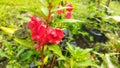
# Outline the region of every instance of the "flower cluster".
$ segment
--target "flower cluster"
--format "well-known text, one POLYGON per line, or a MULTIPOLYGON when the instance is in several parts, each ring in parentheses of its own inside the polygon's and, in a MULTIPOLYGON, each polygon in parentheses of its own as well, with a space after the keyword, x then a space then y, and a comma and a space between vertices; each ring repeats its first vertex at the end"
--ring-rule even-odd
POLYGON ((51 44, 59 44, 62 39, 64 36, 64 34, 61 29, 57 28, 53 28, 47 27, 48 26, 44 25, 44 22, 36 17, 34 15, 32 18, 31 16, 31 20, 32 21, 28 22, 28 25, 32 33, 31 38, 33 41, 37 41, 38 43, 39 44, 35 44, 35 47, 38 51, 41 47, 42 46, 43 46, 48 43, 51 44))
MULTIPOLYGON (((72 18, 72 12, 73 8, 72 4, 68 4, 67 3, 66 8, 67 6, 65 14, 65 18, 68 19, 72 18)), ((59 15, 63 14, 64 12, 64 10, 58 10, 57 13, 59 15)), ((61 8, 63 6, 57 6, 57 8, 61 8)))

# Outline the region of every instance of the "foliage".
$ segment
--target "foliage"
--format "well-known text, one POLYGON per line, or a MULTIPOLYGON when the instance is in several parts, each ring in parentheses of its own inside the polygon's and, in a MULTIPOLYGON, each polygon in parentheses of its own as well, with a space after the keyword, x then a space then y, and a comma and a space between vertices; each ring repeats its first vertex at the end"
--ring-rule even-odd
POLYGON ((38 67, 38 68, 42 65, 47 68, 90 68, 118 68, 120 67, 119 62, 120 64, 120 57, 119 53, 120 49, 120 32, 119 34, 120 28, 120 23, 116 20, 114 20, 114 16, 116 16, 120 15, 119 10, 119 2, 114 1, 110 1, 109 6, 105 4, 110 0, 4 0, 0 0, 0 66, 3 65, 7 68, 21 68, 38 67), (49 44, 47 43, 43 51, 44 51, 44 56, 43 63, 41 59, 42 51, 42 50, 36 51, 34 47, 34 44, 38 43, 37 42, 33 42, 30 38, 31 33, 26 23, 30 20, 30 17, 34 15, 38 17, 42 20, 44 21, 48 20, 51 12, 54 16, 49 22, 51 28, 60 28, 64 31, 66 28, 68 31, 68 36, 66 32, 64 32, 65 35, 63 39, 59 45, 53 44, 49 44), (69 3, 73 5, 73 11, 71 12, 73 15, 71 19, 66 19, 65 16, 67 7, 66 4, 69 3), (57 13, 58 10, 64 10, 63 14, 59 16, 57 13), (63 7, 57 8, 55 8, 59 5, 63 7), (49 11, 52 6, 52 8, 50 14, 49 11), (4 65, 4 62, 8 62, 6 63, 4 65))

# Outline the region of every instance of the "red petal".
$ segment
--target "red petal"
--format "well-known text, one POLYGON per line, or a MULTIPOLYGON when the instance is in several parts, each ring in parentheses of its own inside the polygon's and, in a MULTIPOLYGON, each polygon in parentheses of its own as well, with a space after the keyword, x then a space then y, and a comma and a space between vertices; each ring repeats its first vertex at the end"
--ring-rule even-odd
POLYGON ((67 11, 66 14, 65 18, 66 16, 66 19, 68 19, 72 18, 72 12, 67 11))
POLYGON ((36 50, 40 50, 41 46, 39 44, 35 44, 34 46, 36 50))

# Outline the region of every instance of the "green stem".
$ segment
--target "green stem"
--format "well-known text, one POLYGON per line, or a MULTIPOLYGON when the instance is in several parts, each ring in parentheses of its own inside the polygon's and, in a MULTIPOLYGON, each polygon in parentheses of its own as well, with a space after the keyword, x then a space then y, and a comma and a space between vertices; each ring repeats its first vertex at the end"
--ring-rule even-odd
POLYGON ((48 17, 46 21, 46 27, 48 28, 49 27, 49 23, 51 14, 51 10, 52 8, 50 2, 49 4, 48 10, 49 14, 48 12, 48 17))
POLYGON ((97 10, 101 9, 100 8, 101 0, 98 0, 97 10))
POLYGON ((110 0, 107 0, 106 6, 108 7, 105 9, 105 13, 108 14, 108 9, 110 4, 110 0))
POLYGON ((51 65, 50 68, 53 68, 54 64, 55 66, 56 57, 54 53, 53 58, 53 60, 51 65))
MULTIPOLYGON (((48 12, 49 10, 48 18, 46 20, 46 27, 48 28, 49 27, 49 23, 51 12, 51 8, 52 10, 51 4, 49 2, 48 12)), ((44 46, 42 46, 42 49, 41 60, 42 63, 41 68, 44 68, 44 46)))
POLYGON ((42 46, 42 49, 41 60, 42 63, 41 68, 44 68, 44 46, 42 46))

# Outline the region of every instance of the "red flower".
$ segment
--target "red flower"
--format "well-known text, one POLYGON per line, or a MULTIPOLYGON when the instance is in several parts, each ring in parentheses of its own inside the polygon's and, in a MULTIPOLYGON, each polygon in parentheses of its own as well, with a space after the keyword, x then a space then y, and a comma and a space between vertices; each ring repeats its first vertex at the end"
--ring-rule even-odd
POLYGON ((35 17, 36 16, 32 16, 31 19, 31 20, 32 21, 28 22, 28 26, 29 26, 32 32, 34 32, 37 28, 39 25, 43 25, 43 22, 35 17))
MULTIPOLYGON (((65 11, 59 9, 58 11, 57 9, 57 14, 60 15, 65 11)), ((57 8, 61 8, 61 6, 57 6, 57 8)))
POLYGON ((42 38, 45 38, 46 34, 45 36, 47 29, 46 31, 46 27, 41 20, 37 19, 34 15, 31 19, 31 20, 28 24, 28 25, 30 28, 32 32, 31 39, 34 41, 38 41, 42 44, 40 45, 44 45, 45 44, 45 40, 42 38))
POLYGON ((67 11, 65 15, 66 20, 67 19, 71 19, 72 17, 72 12, 67 11))
POLYGON ((33 41, 39 41, 41 45, 44 45, 45 43, 46 32, 47 30, 46 31, 46 26, 42 25, 39 25, 36 30, 32 33, 31 38, 33 41))
POLYGON ((49 43, 54 44, 59 44, 63 37, 64 37, 64 33, 62 32, 63 31, 57 28, 50 30, 48 35, 47 38, 49 43))
POLYGON ((71 12, 73 9, 73 8, 72 4, 67 4, 67 8, 68 7, 66 10, 71 12))
POLYGON ((39 38, 40 45, 44 46, 47 42, 47 29, 46 28, 44 29, 40 29, 39 32, 40 40, 39 38))
POLYGON ((61 41, 64 35, 62 31, 62 30, 55 28, 56 29, 52 29, 48 27, 45 26, 47 25, 44 25, 42 21, 38 19, 34 16, 32 17, 30 22, 28 22, 28 26, 29 26, 32 32, 31 39, 34 41, 36 41, 40 44, 36 44, 34 45, 37 51, 38 50, 42 47, 40 46, 44 46, 46 43, 57 44, 61 41))
POLYGON ((45 26, 43 25, 39 25, 35 33, 33 32, 31 36, 31 39, 34 41, 38 41, 38 43, 40 43, 35 45, 36 50, 38 50, 42 47, 40 46, 44 46, 46 44, 47 40, 47 33, 46 35, 47 30, 45 26))

